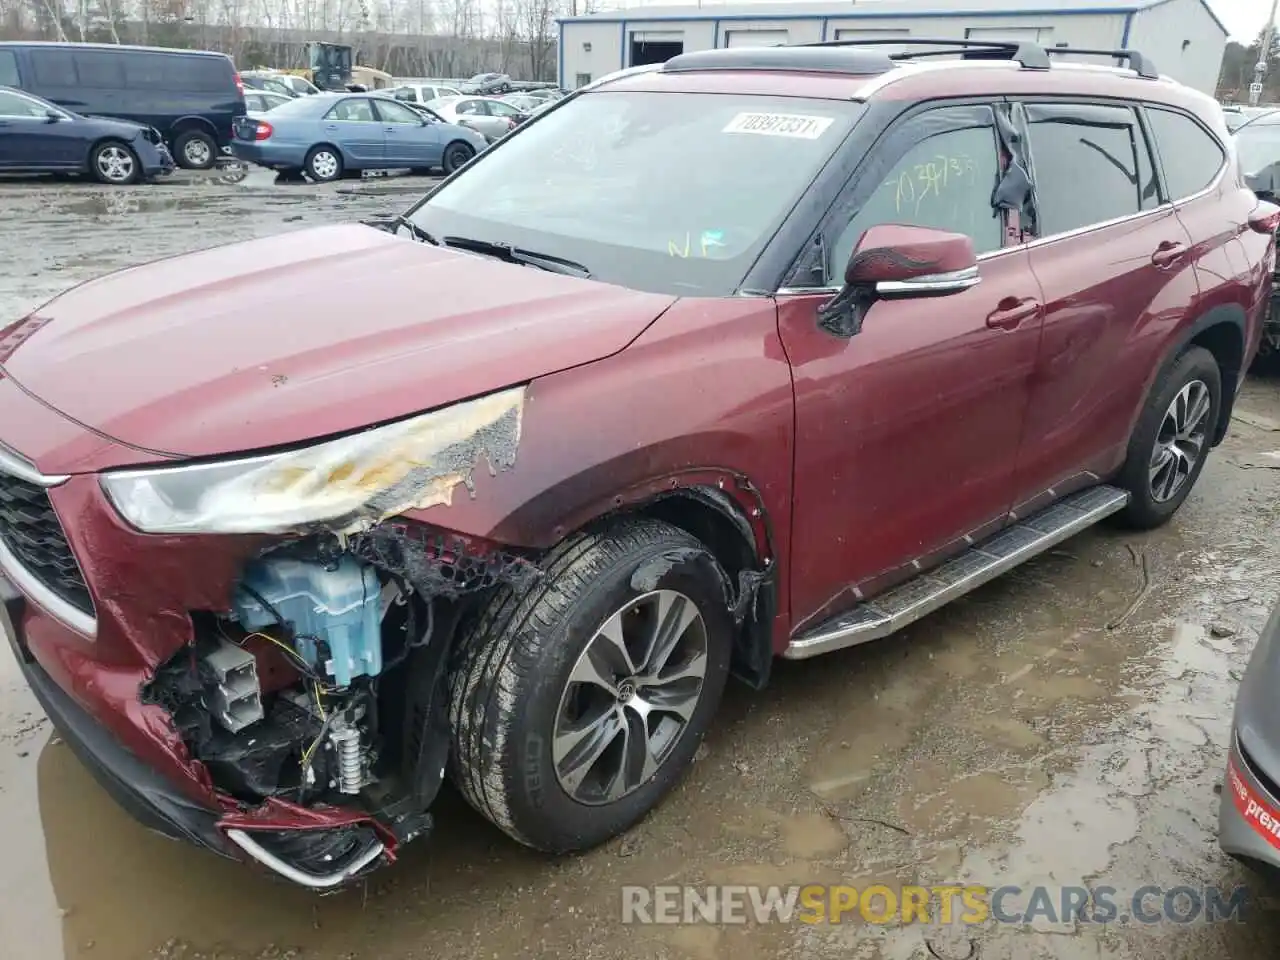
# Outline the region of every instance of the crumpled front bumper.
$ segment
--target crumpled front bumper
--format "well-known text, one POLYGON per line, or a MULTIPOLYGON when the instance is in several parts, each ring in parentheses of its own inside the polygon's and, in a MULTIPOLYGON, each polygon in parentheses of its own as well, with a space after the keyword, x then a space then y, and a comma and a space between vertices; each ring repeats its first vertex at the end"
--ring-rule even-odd
POLYGON ((25 628, 31 617, 47 617, 0 575, 0 631, 5 634, 29 687, 61 736, 103 788, 140 824, 169 838, 188 842, 227 858, 256 861, 286 879, 313 889, 331 889, 345 884, 381 863, 394 861, 395 841, 391 834, 355 811, 306 809, 274 800, 254 810, 240 809, 233 800, 211 793, 212 804, 201 803, 127 748, 81 704, 60 687, 32 655, 25 641, 25 628), (316 837, 339 830, 363 832, 364 840, 350 855, 320 871, 308 870, 290 862, 286 854, 273 849, 269 839, 313 833, 316 837))

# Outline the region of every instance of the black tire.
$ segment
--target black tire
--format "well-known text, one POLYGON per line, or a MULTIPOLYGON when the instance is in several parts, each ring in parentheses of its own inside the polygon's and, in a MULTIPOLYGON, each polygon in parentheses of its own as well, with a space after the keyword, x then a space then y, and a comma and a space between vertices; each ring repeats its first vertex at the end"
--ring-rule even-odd
POLYGON ((454 141, 447 145, 443 154, 442 164, 445 175, 450 175, 474 157, 477 153, 472 146, 462 141, 454 141))
POLYGON ((101 183, 117 186, 128 185, 138 183, 142 177, 142 166, 135 152, 128 144, 118 140, 108 140, 95 145, 89 155, 89 173, 101 183))
POLYGON ((1221 410, 1221 371, 1213 355, 1203 347, 1191 346, 1180 355, 1163 372, 1153 387, 1131 437, 1127 457, 1115 482, 1131 494, 1128 506, 1115 517, 1118 522, 1133 529, 1153 529, 1167 522, 1178 510, 1194 486, 1205 464, 1221 410), (1158 443, 1168 430, 1166 415, 1183 390, 1198 382, 1207 389, 1210 407, 1203 417, 1205 432, 1192 465, 1171 495, 1161 499, 1152 489, 1159 484, 1151 477, 1151 468, 1158 443))
POLYGON ((174 158, 178 165, 186 169, 208 170, 214 167, 219 157, 219 150, 213 137, 205 131, 192 129, 181 132, 174 140, 174 158))
POLYGON ((689 766, 719 704, 728 673, 733 625, 727 606, 728 580, 718 562, 696 538, 664 522, 644 519, 618 523, 602 532, 574 535, 551 552, 542 564, 543 576, 521 590, 502 588, 460 638, 451 674, 450 717, 454 740, 450 764, 453 781, 471 805, 516 841, 541 851, 563 853, 588 849, 614 837, 643 818, 674 787, 689 766), (552 738, 573 669, 600 627, 614 614, 660 589, 680 591, 703 617, 706 658, 702 686, 688 720, 664 750, 663 760, 632 792, 614 801, 584 804, 564 790, 552 758, 552 738))
POLYGON ((321 144, 312 148, 307 155, 304 164, 304 169, 308 177, 319 183, 333 182, 341 178, 344 174, 344 168, 341 151, 329 144, 321 144))

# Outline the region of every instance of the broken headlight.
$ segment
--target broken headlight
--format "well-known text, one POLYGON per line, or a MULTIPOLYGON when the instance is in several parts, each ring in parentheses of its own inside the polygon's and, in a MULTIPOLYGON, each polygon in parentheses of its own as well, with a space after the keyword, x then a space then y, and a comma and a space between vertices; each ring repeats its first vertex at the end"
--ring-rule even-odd
POLYGON ((525 388, 521 386, 454 405, 433 412, 297 450, 205 464, 104 473, 100 482, 113 505, 130 524, 145 533, 284 533, 321 524, 340 534, 357 532, 407 510, 450 502, 454 486, 468 482, 481 457, 487 457, 494 470, 512 466, 519 437, 525 388))

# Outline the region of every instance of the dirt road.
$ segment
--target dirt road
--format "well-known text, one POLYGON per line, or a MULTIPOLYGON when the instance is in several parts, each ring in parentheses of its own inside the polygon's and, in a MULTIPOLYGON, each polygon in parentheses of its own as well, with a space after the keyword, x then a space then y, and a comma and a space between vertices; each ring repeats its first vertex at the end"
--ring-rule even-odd
MULTIPOLYGON (((1279 915, 1255 908, 1243 923, 1065 924, 953 926, 773 923, 623 926, 621 886, 628 884, 867 884, 1109 885, 1124 894, 1146 885, 1267 889, 1219 855, 1214 842, 1219 787, 1236 681, 1280 584, 1280 447, 1280 381, 1250 383, 1240 403, 1241 417, 1175 524, 1148 536, 1092 531, 890 640, 806 663, 782 664, 762 695, 734 688, 691 775, 655 815, 620 841, 580 858, 550 860, 516 847, 451 795, 440 805, 437 835, 361 888, 322 899, 144 832, 118 810, 57 738, 21 684, 8 652, 0 653, 0 957, 18 960, 400 960, 406 958, 822 958, 849 960, 1258 960, 1273 957, 1280 942, 1279 915)), ((424 183, 399 180, 328 188, 275 186, 257 175, 241 186, 181 183, 115 193, 87 187, 0 184, 0 247, 9 258, 0 283, 0 317, 14 318, 62 288, 114 268, 211 244, 399 209, 424 183)))

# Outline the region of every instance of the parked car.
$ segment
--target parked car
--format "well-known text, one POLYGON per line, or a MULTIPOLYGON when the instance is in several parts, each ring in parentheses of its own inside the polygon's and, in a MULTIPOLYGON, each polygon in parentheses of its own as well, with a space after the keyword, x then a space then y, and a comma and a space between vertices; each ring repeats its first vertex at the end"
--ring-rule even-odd
POLYGON ((77 114, 130 120, 159 130, 180 167, 211 169, 223 148, 231 144, 233 118, 246 112, 243 89, 230 58, 222 54, 202 51, 112 45, 41 42, 0 42, 0 85, 22 89, 77 114))
POLYGON ((511 92, 512 88, 511 79, 508 74, 498 73, 484 73, 473 76, 462 84, 462 93, 476 95, 498 95, 511 92))
POLYGON ((535 97, 520 93, 514 93, 501 96, 501 101, 513 107, 520 113, 529 116, 552 105, 555 101, 549 98, 535 97))
POLYGON ((416 83, 404 83, 389 88, 385 91, 398 100, 413 103, 423 104, 446 97, 462 97, 461 91, 451 86, 440 84, 416 83))
MULTIPOLYGON (((1270 110, 1255 115, 1235 131, 1234 140, 1240 166, 1247 184, 1259 197, 1272 202, 1280 202, 1280 110, 1270 110)), ((1271 373, 1280 367, 1280 288, 1272 293, 1272 305, 1264 329, 1255 367, 1258 372, 1271 373)))
POLYGON ((1224 786, 1220 798, 1218 839, 1222 850, 1264 876, 1273 877, 1280 873, 1280 703, 1276 696, 1276 684, 1280 679, 1280 605, 1276 605, 1259 637, 1238 688, 1224 786))
POLYGON ((436 120, 386 96, 325 93, 290 101, 265 114, 249 114, 237 121, 234 152, 240 159, 286 173, 304 172, 316 182, 327 182, 365 169, 410 168, 424 172, 438 167, 451 174, 487 146, 483 137, 472 130, 436 120))
POLYGON ((173 172, 174 162, 158 131, 153 128, 122 120, 81 116, 33 95, 10 88, 0 87, 0 173, 62 173, 85 174, 111 185, 130 184, 173 172))
POLYGON ((426 105, 449 122, 477 130, 490 142, 500 139, 527 119, 527 114, 497 98, 463 96, 455 98, 445 98, 430 102, 426 105))
POLYGON ((251 90, 245 92, 246 107, 248 112, 267 112, 278 106, 291 101, 294 97, 266 90, 251 90))
MULTIPOLYGON (((1009 60, 901 60, 855 45, 705 50, 597 80, 467 165, 381 229, 341 223, 165 259, 73 288, 0 333, 0 607, 22 671, 53 723, 99 778, 158 829, 322 889, 360 878, 431 827, 429 810, 446 773, 482 815, 524 845, 558 853, 596 846, 642 819, 676 784, 698 751, 730 672, 760 688, 775 657, 806 658, 888 635, 1106 517, 1150 529, 1174 517, 1226 429, 1267 309, 1280 209, 1245 188, 1217 105, 1124 50, 1132 69, 1055 62, 1046 49, 1016 43, 980 46, 1009 60)), ((389 98, 316 96, 281 106, 257 124, 297 123, 290 163, 327 148, 331 175, 348 153, 310 140, 331 123, 360 128, 349 140, 378 154, 389 98)))
POLYGON ((300 96, 287 81, 288 77, 277 73, 264 71, 242 71, 239 76, 247 92, 253 90, 268 92, 290 99, 300 96))

